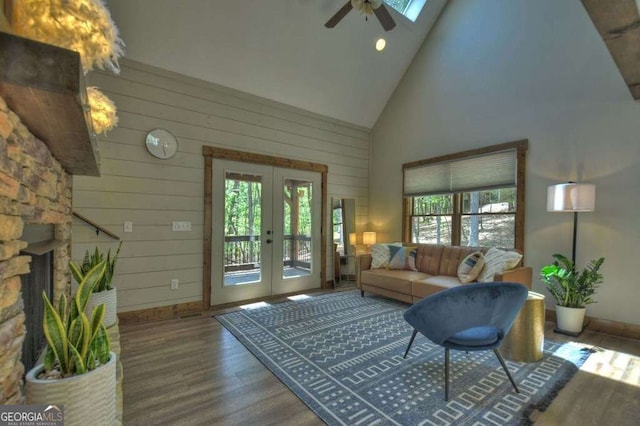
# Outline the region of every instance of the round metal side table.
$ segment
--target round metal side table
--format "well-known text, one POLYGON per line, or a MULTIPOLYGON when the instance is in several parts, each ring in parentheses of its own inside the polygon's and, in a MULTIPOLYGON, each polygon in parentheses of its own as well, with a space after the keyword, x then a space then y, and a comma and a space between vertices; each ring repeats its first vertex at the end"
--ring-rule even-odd
POLYGON ((543 356, 545 317, 545 306, 544 302, 545 296, 539 293, 529 291, 527 299, 510 330, 499 349, 505 358, 515 361, 526 362, 534 362, 542 360, 543 356))

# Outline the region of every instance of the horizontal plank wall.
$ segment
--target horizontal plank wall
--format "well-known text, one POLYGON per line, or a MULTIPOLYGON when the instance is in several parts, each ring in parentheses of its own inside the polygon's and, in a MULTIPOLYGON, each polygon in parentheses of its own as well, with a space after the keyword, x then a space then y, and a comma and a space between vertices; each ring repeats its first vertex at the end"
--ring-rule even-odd
MULTIPOLYGON (((121 313, 165 306, 198 306, 191 304, 202 300, 204 201, 204 160, 201 147, 210 146, 328 164, 328 203, 334 196, 355 198, 358 223, 363 230, 368 216, 369 148, 369 130, 292 107, 132 61, 122 60, 122 74, 90 73, 88 83, 100 87, 118 106, 119 126, 105 136, 99 135, 102 165, 100 178, 74 177, 73 203, 76 211, 121 237, 123 244, 115 279, 118 290, 118 309, 121 313), (164 128, 177 136, 179 147, 177 155, 170 160, 159 160, 149 154, 144 145, 146 133, 155 128, 164 128), (192 225, 191 232, 172 232, 172 221, 189 221, 192 225), (133 233, 123 233, 124 221, 133 221, 133 233), (171 290, 170 279, 179 279, 179 289, 171 290)), ((73 228, 73 259, 80 260, 85 251, 98 245, 104 250, 117 247, 117 242, 102 233, 96 236, 95 229, 76 219, 73 228)), ((325 226, 330 224, 328 205, 325 226)), ((332 260, 328 259, 328 270, 332 260)))

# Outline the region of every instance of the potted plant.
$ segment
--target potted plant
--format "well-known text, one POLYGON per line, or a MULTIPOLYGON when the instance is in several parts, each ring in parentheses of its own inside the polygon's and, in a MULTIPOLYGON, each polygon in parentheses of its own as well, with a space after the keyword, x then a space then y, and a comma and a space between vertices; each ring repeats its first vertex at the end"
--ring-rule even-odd
POLYGON ((111 284, 113 279, 115 267, 122 244, 121 241, 115 254, 112 258, 110 248, 105 259, 103 252, 102 254, 96 246, 94 253, 91 255, 87 249, 82 263, 79 268, 75 263, 71 262, 70 266, 73 277, 79 283, 88 272, 90 270, 102 262, 106 262, 106 267, 104 275, 94 288, 87 305, 87 315, 91 316, 95 307, 104 303, 106 308, 104 322, 105 327, 109 328, 117 322, 117 292, 115 287, 111 284))
POLYGON ((577 333, 582 331, 587 304, 596 303, 592 298, 603 279, 603 275, 599 271, 604 261, 604 257, 591 261, 588 266, 580 272, 576 270, 574 262, 560 254, 554 254, 555 261, 551 264, 542 267, 540 275, 542 280, 555 299, 556 305, 556 322, 559 330, 577 333))
POLYGON ((43 291, 43 297, 45 304, 43 327, 47 345, 43 364, 37 365, 27 373, 25 391, 27 404, 49 405, 54 404, 64 406, 64 425, 114 424, 116 420, 116 354, 110 351, 110 343, 103 321, 105 308, 103 304, 94 309, 92 316, 88 317, 85 310, 92 289, 103 276, 106 268, 104 261, 87 272, 78 287, 74 296, 68 304, 64 294, 60 299, 56 310, 43 291))

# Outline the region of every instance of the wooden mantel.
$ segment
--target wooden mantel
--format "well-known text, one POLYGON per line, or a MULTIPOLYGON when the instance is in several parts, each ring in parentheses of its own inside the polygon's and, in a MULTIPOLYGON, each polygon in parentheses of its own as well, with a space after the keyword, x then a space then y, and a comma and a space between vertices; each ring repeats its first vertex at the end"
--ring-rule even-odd
POLYGON ((46 144, 54 156, 70 174, 79 175, 100 176, 99 157, 96 139, 92 132, 85 85, 78 53, 65 49, 0 32, 0 94, 7 104, 21 119, 30 132, 46 144))

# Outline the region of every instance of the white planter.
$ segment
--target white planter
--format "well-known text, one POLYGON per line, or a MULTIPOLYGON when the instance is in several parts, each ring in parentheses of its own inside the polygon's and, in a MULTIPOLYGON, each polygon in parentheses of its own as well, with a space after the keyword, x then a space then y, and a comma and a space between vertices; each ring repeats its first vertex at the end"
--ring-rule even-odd
POLYGON ((105 304, 105 316, 103 322, 104 326, 108 328, 116 324, 117 320, 117 292, 115 286, 112 289, 96 293, 92 293, 88 301, 86 309, 87 315, 90 319, 94 308, 103 303, 105 304))
POLYGON ((556 321, 558 329, 570 332, 579 333, 582 331, 586 309, 587 308, 572 308, 556 305, 556 321))
POLYGON ((115 352, 110 352, 110 361, 88 373, 57 380, 45 380, 37 379, 38 374, 43 370, 43 365, 39 364, 27 373, 25 389, 27 404, 50 405, 64 405, 64 426, 109 425, 116 425, 116 356, 115 352))

